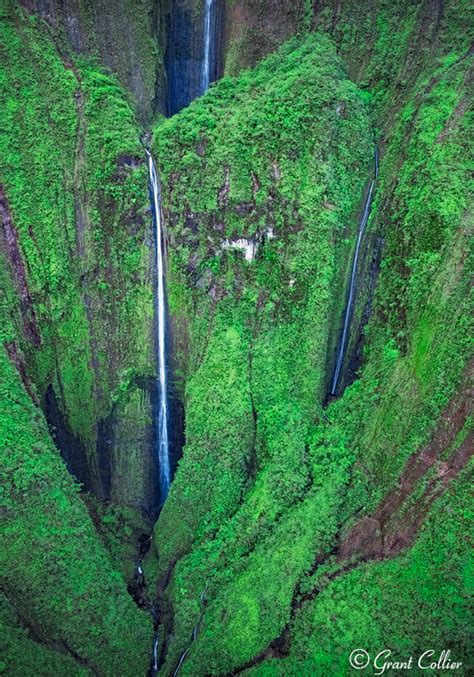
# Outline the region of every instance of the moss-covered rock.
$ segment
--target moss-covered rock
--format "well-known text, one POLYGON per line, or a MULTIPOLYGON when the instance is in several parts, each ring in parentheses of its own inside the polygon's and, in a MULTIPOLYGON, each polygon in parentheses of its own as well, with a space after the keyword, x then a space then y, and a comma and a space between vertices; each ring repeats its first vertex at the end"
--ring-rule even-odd
POLYGON ((347 476, 344 466, 334 468, 335 482, 328 482, 327 497, 307 525, 307 541, 290 565, 287 553, 273 547, 293 533, 305 510, 299 504, 315 480, 308 448, 311 424, 318 416, 325 393, 325 366, 331 327, 329 319, 334 306, 342 307, 339 291, 350 250, 346 235, 355 236, 356 224, 354 217, 371 169, 372 137, 363 98, 346 78, 330 42, 322 36, 292 42, 253 71, 247 71, 235 80, 223 79, 204 99, 156 129, 154 148, 161 170, 165 214, 168 227, 170 272, 168 278, 171 312, 181 316, 187 307, 187 323, 175 323, 187 336, 188 353, 182 362, 185 382, 186 444, 174 484, 154 534, 162 574, 195 543, 192 553, 178 562, 170 589, 174 612, 174 640, 168 657, 171 663, 186 644, 200 613, 199 594, 206 587, 221 596, 214 611, 219 617, 226 605, 234 609, 221 624, 221 637, 227 648, 218 649, 215 634, 201 663, 225 672, 263 647, 284 625, 294 583, 311 561, 314 523, 321 522, 324 547, 335 528, 332 514, 347 476), (255 592, 251 594, 255 626, 250 628, 242 591, 246 580, 255 592), (283 592, 277 574, 284 560, 289 564, 283 592), (267 626, 265 608, 274 609, 274 622, 267 626), (238 647, 230 648, 234 634, 243 635, 238 647), (263 560, 268 564, 264 581, 259 574, 263 560))
POLYGON ((123 457, 130 458, 126 440, 152 440, 152 409, 148 380, 154 375, 153 339, 153 296, 150 267, 151 226, 148 213, 147 174, 135 116, 118 82, 89 59, 70 61, 52 39, 42 18, 29 17, 11 2, 1 9, 2 55, 5 66, 1 103, 3 115, 0 170, 5 231, 2 248, 10 275, 12 294, 6 311, 15 326, 11 339, 24 364, 25 373, 56 430, 55 436, 77 478, 100 497, 153 514, 156 499, 151 480, 155 465, 150 443, 133 470, 130 466, 124 486, 123 457), (135 407, 126 404, 132 400, 141 404, 141 416, 135 407), (30 315, 27 328, 24 321, 25 312, 30 315), (120 424, 113 413, 120 410, 120 424))
MULTIPOLYGON (((184 402, 186 444, 170 494, 159 519, 145 567, 145 581, 158 584, 162 675, 173 674, 181 656, 181 675, 246 673, 267 675, 346 674, 349 652, 358 645, 372 652, 390 646, 401 660, 426 647, 452 648, 468 675, 466 577, 469 555, 464 520, 468 486, 470 314, 468 99, 472 58, 468 40, 468 2, 426 0, 299 3, 237 0, 222 4, 222 65, 228 75, 179 115, 155 126, 152 149, 161 174, 168 257, 167 275, 174 390, 184 402), (363 197, 373 173, 374 140, 380 149, 380 172, 362 251, 356 307, 341 398, 326 402, 363 197), (256 62, 294 34, 298 34, 251 71, 256 62)), ((108 3, 24 2, 30 14, 9 0, 1 8, 2 112, 0 160, 2 399, 5 540, 0 618, 6 630, 6 671, 19 675, 43 665, 45 674, 137 674, 146 671, 151 641, 150 618, 135 609, 122 580, 134 575, 134 545, 155 505, 152 420, 154 403, 153 298, 145 168, 136 119, 123 85, 134 95, 142 120, 148 119, 155 80, 161 79, 164 36, 150 37, 161 18, 144 2, 124 2, 110 32, 108 3), (92 521, 50 438, 40 407, 71 471, 97 496, 85 499, 92 521)), ((179 0, 191 28, 191 54, 202 52, 202 0, 179 0)), ((144 603, 142 573, 130 589, 144 603)), ((167 1, 160 17, 173 15, 167 1)))
POLYGON ((123 87, 128 90, 142 123, 149 122, 153 114, 166 109, 166 83, 163 53, 164 33, 162 2, 152 2, 148 0, 119 0, 112 4, 104 0, 21 0, 17 4, 42 17, 49 27, 58 45, 73 58, 77 55, 98 58, 103 65, 111 69, 118 77, 123 87))
MULTIPOLYGON (((186 650, 181 674, 223 674, 261 664, 262 674, 308 674, 317 657, 322 674, 329 669, 329 656, 349 647, 333 631, 318 655, 316 638, 325 630, 326 606, 318 613, 320 579, 337 576, 344 624, 360 639, 363 627, 387 644, 391 620, 390 597, 369 599, 370 620, 363 624, 349 583, 364 573, 345 575, 357 562, 333 562, 339 540, 361 516, 369 516, 397 484, 411 456, 427 447, 449 403, 464 383, 469 352, 468 242, 468 159, 464 151, 469 60, 466 32, 459 31, 458 16, 465 9, 446 2, 441 15, 426 3, 393 5, 372 2, 370 13, 342 2, 336 15, 324 5, 315 15, 316 25, 332 34, 362 92, 346 80, 331 44, 323 35, 294 41, 236 80, 224 79, 201 100, 156 129, 154 147, 161 170, 170 252, 170 306, 183 333, 181 363, 186 405, 186 445, 168 501, 154 530, 165 625, 170 631, 163 674, 171 673, 186 650), (379 242, 380 272, 365 337, 362 365, 354 384, 324 411, 322 406, 342 309, 363 189, 370 175, 373 149, 368 118, 372 119, 381 153, 380 170, 364 254, 365 269, 370 269, 373 243, 379 242), (229 388, 238 406, 228 409, 229 388), (289 660, 265 660, 291 652, 289 660), (383 604, 383 623, 374 609, 383 604)), ((401 617, 395 644, 402 650, 411 632, 417 647, 450 634, 463 662, 467 661, 461 630, 466 620, 466 605, 459 605, 456 619, 437 634, 411 625, 412 602, 396 606, 401 617)), ((408 560, 426 557, 426 616, 436 619, 443 607, 437 594, 428 599, 440 576, 422 544, 391 566, 381 564, 379 584, 394 590, 408 560)), ((446 589, 455 590, 468 553, 462 538, 456 566, 446 573, 446 589)), ((463 458, 436 489, 441 494, 452 480, 464 491, 463 458)), ((412 510, 436 471, 426 471, 413 489, 412 510)), ((369 284, 359 298, 356 319, 374 291, 369 284)), ((408 548, 425 516, 421 511, 410 539, 400 540, 408 548)), ((467 410, 459 418, 459 435, 467 434, 467 410)), ((429 539, 437 540, 435 522, 428 521, 429 539)), ((456 520, 451 532, 465 528, 456 520)), ((350 352, 359 339, 352 334, 350 352)), ((411 596, 411 581, 403 592, 411 596)))
POLYGON ((6 674, 21 675, 28 664, 38 667, 44 659, 44 675, 71 670, 73 674, 135 675, 146 670, 152 638, 151 618, 135 607, 126 590, 124 579, 112 566, 106 551, 99 541, 86 508, 78 494, 78 487, 69 475, 50 438, 45 420, 40 410, 34 406, 6 352, 2 347, 0 362, 1 403, 0 408, 2 496, 1 501, 2 536, 1 561, 2 579, 2 618, 7 624, 6 635, 2 637, 6 650, 2 657, 6 674))
POLYGON ((224 72, 228 75, 235 75, 243 68, 254 67, 261 59, 277 49, 284 42, 293 36, 305 33, 311 26, 315 3, 310 0, 296 0, 235 0, 226 2, 224 72))

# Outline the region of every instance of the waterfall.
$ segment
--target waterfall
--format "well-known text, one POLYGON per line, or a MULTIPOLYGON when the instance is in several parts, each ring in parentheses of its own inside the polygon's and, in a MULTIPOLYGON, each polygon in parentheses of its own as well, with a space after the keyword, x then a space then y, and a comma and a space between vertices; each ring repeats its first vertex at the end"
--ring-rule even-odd
POLYGON ((154 640, 153 647, 153 653, 152 662, 151 675, 154 677, 158 674, 158 644, 159 640, 158 633, 157 633, 154 640))
POLYGON ((159 479, 161 502, 163 503, 168 493, 171 479, 170 474, 170 466, 168 428, 168 402, 166 356, 166 316, 165 293, 164 262, 164 243, 162 223, 161 198, 159 181, 151 153, 147 150, 153 216, 155 229, 156 271, 157 279, 157 366, 159 381, 159 405, 157 426, 158 438, 159 479))
POLYGON ((195 99, 205 93, 211 83, 218 77, 221 70, 222 40, 221 32, 226 4, 225 0, 197 0, 193 2, 181 0, 169 3, 169 27, 164 58, 167 75, 167 115, 172 116, 188 105, 195 99), (200 11, 197 25, 195 11, 200 11))
POLYGON ((378 150, 376 146, 374 154, 374 176, 371 182, 364 205, 362 216, 359 224, 359 228, 352 268, 349 291, 344 317, 343 329, 341 338, 338 349, 336 363, 330 393, 332 395, 336 395, 339 379, 344 361, 350 324, 352 317, 354 299, 357 286, 357 268, 362 240, 366 225, 370 214, 375 184, 378 174, 378 150))
POLYGON ((214 0, 204 0, 205 4, 204 13, 204 57, 202 63, 202 75, 201 79, 202 83, 202 93, 206 92, 211 82, 211 51, 212 15, 214 0))

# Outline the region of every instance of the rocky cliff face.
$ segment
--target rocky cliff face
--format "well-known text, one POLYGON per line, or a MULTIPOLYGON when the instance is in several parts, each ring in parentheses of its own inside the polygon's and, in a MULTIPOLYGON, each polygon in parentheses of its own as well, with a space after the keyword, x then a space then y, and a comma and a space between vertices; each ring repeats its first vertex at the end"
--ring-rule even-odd
MULTIPOLYGON (((78 487, 73 483, 50 438, 44 417, 29 397, 7 350, 2 347, 0 362, 1 387, 0 426, 2 445, 2 546, 1 551, 2 585, 0 616, 2 631, 2 665, 7 674, 22 674, 40 669, 47 674, 103 675, 145 673, 148 662, 147 653, 153 639, 150 617, 137 609, 126 591, 124 580, 112 565, 108 554, 100 540, 85 506, 78 496, 78 487)), ((2 341, 14 328, 2 319, 2 341)))
POLYGON ((7 670, 19 675, 44 663, 49 673, 106 674, 145 672, 152 640, 150 616, 136 611, 122 576, 131 577, 138 533, 149 528, 157 506, 152 416, 154 391, 153 296, 150 244, 152 235, 146 187, 147 177, 135 114, 118 80, 85 54, 77 56, 65 41, 60 24, 29 15, 15 3, 4 3, 1 11, 2 95, 1 159, 0 163, 2 390, 1 432, 3 485, 2 516, 7 529, 2 551, 2 618, 8 637, 7 670), (79 496, 75 479, 100 502, 96 505, 88 498, 92 520, 79 496))
POLYGON ((131 94, 142 123, 148 122, 154 113, 165 110, 165 76, 163 56, 163 19, 162 4, 144 0, 137 2, 133 0, 122 0, 112 3, 102 0, 87 1, 83 0, 21 0, 20 4, 31 13, 42 17, 63 49, 77 56, 97 58, 117 75, 121 83, 131 94))
MULTIPOLYGON (((199 92, 203 50, 203 0, 101 2, 11 0, 0 8, 2 73, 0 144, 0 234, 2 410, 0 414, 6 531, 0 615, 7 639, 7 668, 13 675, 36 671, 39 664, 47 674, 145 674, 152 642, 151 618, 135 608, 125 589, 133 576, 139 534, 151 529, 157 508, 154 418, 156 406, 152 234, 141 133, 154 121, 152 148, 161 173, 168 254, 168 282, 175 405, 174 447, 183 444, 183 408, 186 420, 184 453, 144 568, 150 598, 157 587, 162 675, 172 674, 185 651, 181 674, 344 674, 352 648, 412 650, 449 643, 453 652, 467 665, 463 573, 467 556, 464 511, 469 485, 469 288, 467 115, 472 56, 467 38, 468 2, 330 2, 216 1, 213 77, 225 75, 208 93, 172 119, 162 120, 158 113, 178 110, 199 92), (375 142, 380 150, 380 173, 358 272, 357 300, 341 399, 327 403, 327 384, 333 368, 361 204, 371 176, 375 142)), ((129 587, 140 604, 148 604, 141 573, 129 587)))
POLYGON ((253 67, 264 57, 271 52, 276 50, 284 41, 296 35, 302 35, 310 28, 313 14, 313 3, 302 0, 291 1, 287 0, 280 1, 276 0, 237 0, 227 3, 225 27, 225 45, 224 68, 226 74, 235 75, 243 68, 253 67))
POLYGON ((401 655, 406 642, 442 644, 447 634, 466 661, 461 614, 454 619, 442 600, 460 587, 465 549, 456 537, 455 567, 445 579, 451 535, 463 532, 462 516, 455 507, 444 532, 440 524, 445 505, 462 505, 468 486, 469 412, 455 394, 466 390, 469 353, 466 342, 468 280, 466 226, 466 165, 461 143, 471 66, 469 44, 459 26, 465 8, 452 4, 400 3, 395 9, 379 3, 354 8, 353 3, 319 5, 309 24, 330 35, 359 89, 353 93, 368 105, 358 119, 330 43, 295 41, 237 80, 224 79, 207 96, 155 131, 155 151, 160 160, 170 241, 172 308, 177 317, 186 315, 187 353, 182 357, 185 377, 186 445, 171 493, 154 531, 165 627, 171 628, 163 674, 170 674, 186 651, 182 674, 220 674, 248 670, 253 674, 295 674, 345 670, 353 646, 395 645, 401 655), (381 150, 380 175, 360 268, 357 310, 349 347, 351 367, 344 374, 344 385, 355 382, 338 401, 323 410, 324 380, 331 368, 364 184, 370 176, 371 133, 381 150), (417 585, 417 571, 426 578, 434 601, 427 603, 417 585), (441 624, 427 633, 424 617, 443 617, 441 624), (372 307, 361 354, 359 336, 372 307), (336 615, 341 621, 328 627, 326 619, 336 615), (416 540, 426 519, 425 536, 416 540))
POLYGON ((70 61, 42 19, 30 18, 12 3, 2 11, 3 56, 8 72, 3 94, 4 124, 2 131, 2 252, 12 291, 5 312, 18 329, 8 350, 21 367, 24 381, 46 414, 54 437, 71 470, 82 483, 105 501, 112 497, 117 503, 151 515, 157 502, 153 485, 154 463, 151 450, 154 361, 153 336, 153 298, 150 244, 152 236, 146 187, 147 174, 135 116, 116 80, 86 60, 70 61), (143 440, 130 451, 129 437, 143 440))

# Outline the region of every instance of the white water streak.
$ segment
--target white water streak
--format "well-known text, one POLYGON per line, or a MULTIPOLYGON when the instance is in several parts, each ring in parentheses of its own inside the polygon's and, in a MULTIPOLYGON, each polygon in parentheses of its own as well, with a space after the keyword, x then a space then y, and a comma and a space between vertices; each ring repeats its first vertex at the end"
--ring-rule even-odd
POLYGON ((151 154, 147 150, 150 182, 152 190, 154 222, 155 228, 157 288, 157 337, 158 341, 157 352, 158 372, 160 388, 159 396, 158 429, 158 455, 161 498, 163 503, 168 493, 171 479, 170 474, 169 442, 168 437, 168 413, 166 355, 165 345, 166 331, 166 318, 164 268, 164 243, 162 222, 161 198, 158 178, 151 154))
POLYGON ((158 673, 158 659, 159 639, 159 635, 157 630, 154 640, 153 644, 152 663, 151 669, 149 673, 151 677, 157 677, 158 673))
POLYGON ((375 184, 376 179, 378 175, 378 153, 376 148, 375 153, 375 175, 371 182, 364 206, 363 214, 359 226, 358 236, 354 255, 350 283, 349 294, 346 306, 344 320, 342 336, 339 345, 336 364, 331 389, 331 394, 335 396, 344 359, 350 324, 355 293, 357 285, 357 268, 362 240, 366 225, 369 218, 375 184))
POLYGON ((209 87, 211 80, 211 32, 213 1, 215 0, 205 0, 204 17, 204 56, 202 64, 202 93, 206 92, 209 87))

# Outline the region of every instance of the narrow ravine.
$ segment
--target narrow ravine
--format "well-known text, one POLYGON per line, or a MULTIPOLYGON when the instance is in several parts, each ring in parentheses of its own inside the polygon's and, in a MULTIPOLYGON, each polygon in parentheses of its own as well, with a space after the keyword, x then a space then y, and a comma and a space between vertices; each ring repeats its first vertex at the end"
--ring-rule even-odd
POLYGON ((222 36, 226 3, 221 0, 200 0, 193 5, 183 2, 170 4, 167 20, 169 24, 169 30, 165 52, 165 64, 167 79, 167 99, 166 106, 167 116, 171 117, 207 91, 209 85, 221 76, 221 60, 223 53, 222 36))
POLYGON ((335 366, 329 394, 333 396, 340 394, 340 390, 339 385, 342 371, 345 360, 350 327, 353 316, 354 305, 358 282, 357 270, 362 242, 365 230, 371 211, 375 185, 378 175, 379 164, 378 159, 378 148, 375 146, 374 157, 374 175, 372 179, 367 193, 359 226, 351 273, 349 289, 344 315, 343 327, 338 346, 335 366))
MULTIPOLYGON (((150 197, 155 235, 156 289, 156 315, 157 369, 159 384, 159 400, 156 427, 157 435, 160 505, 164 505, 171 483, 170 436, 169 426, 170 422, 170 411, 168 387, 167 352, 167 332, 165 262, 166 251, 163 224, 160 185, 157 170, 150 150, 146 148, 148 166, 150 197)), ((205 93, 211 83, 213 67, 213 44, 215 40, 215 0, 204 0, 203 13, 203 40, 204 48, 201 66, 201 94, 205 93)))
POLYGON ((0 15, 2 68, 0 182, 0 452, 2 543, 5 564, 0 577, 1 674, 154 677, 232 677, 369 673, 386 658, 383 673, 403 664, 433 673, 444 669, 470 673, 468 570, 471 556, 467 520, 472 492, 474 394, 471 329, 469 108, 474 56, 467 0, 370 1, 174 0, 153 3, 2 0, 0 15))
MULTIPOLYGON (((150 195, 155 235, 155 250, 157 283, 156 287, 157 327, 157 370, 159 381, 159 401, 157 423, 157 436, 160 498, 160 506, 164 504, 170 488, 171 480, 170 446, 169 439, 169 408, 167 384, 168 378, 166 340, 167 332, 165 258, 166 251, 164 235, 160 185, 157 170, 150 150, 146 148, 149 175, 150 195)), ((343 367, 345 361, 349 334, 354 308, 358 282, 357 270, 364 233, 370 216, 376 181, 378 176, 378 150, 375 146, 374 157, 374 174, 365 197, 352 264, 348 295, 344 313, 343 326, 338 346, 336 362, 330 390, 330 395, 337 395, 343 367)), ((216 40, 215 19, 215 0, 204 0, 203 9, 203 41, 204 49, 201 64, 201 94, 205 93, 212 81, 213 63, 213 44, 216 40)), ((153 610, 155 632, 151 655, 149 674, 153 677, 157 675, 165 657, 161 655, 159 634, 160 622, 158 612, 153 610)), ((190 636, 188 645, 180 654, 171 674, 175 677, 179 674, 193 644, 196 640, 203 617, 205 602, 205 588, 200 596, 202 612, 190 636)), ((249 257, 246 251, 246 260, 252 260, 254 253, 249 257)), ((228 246, 240 246, 240 240, 233 244, 228 246)), ((161 640, 166 643, 166 631, 161 640)), ((142 574, 141 565, 139 573, 142 574)), ((270 228, 271 238, 273 233, 270 228)))
MULTIPOLYGON (((169 441, 169 410, 168 401, 166 347, 167 323, 165 281, 165 242, 164 238, 160 187, 158 175, 151 152, 146 148, 148 163, 150 197, 155 237, 156 289, 156 341, 157 371, 159 384, 158 395, 158 411, 156 424, 156 439, 158 455, 158 467, 160 507, 164 504, 168 494, 171 482, 170 446, 169 441)), ((159 623, 155 608, 152 604, 151 611, 155 629, 149 675, 155 676, 158 672, 159 639, 158 628, 159 623)), ((139 575, 143 580, 143 571, 140 560, 137 570, 139 575)))
POLYGON ((192 645, 196 641, 198 634, 199 628, 201 624, 203 618, 204 612, 204 608, 206 601, 205 597, 208 587, 207 583, 205 587, 200 594, 199 600, 202 607, 202 611, 200 615, 196 625, 195 625, 191 634, 190 642, 185 650, 181 654, 178 662, 173 672, 173 677, 177 677, 192 645))
MULTIPOLYGON (((151 204, 155 234, 156 266, 157 284, 156 288, 157 298, 157 369, 159 380, 159 402, 157 426, 160 508, 164 504, 170 488, 171 480, 170 445, 169 440, 169 414, 167 380, 166 344, 167 328, 166 303, 165 256, 166 250, 164 237, 160 186, 158 174, 150 150, 146 148, 147 153, 151 204)), ((213 70, 213 47, 216 37, 215 0, 204 0, 203 42, 204 50, 201 65, 201 95, 205 94, 211 83, 213 70)), ((154 619, 155 631, 149 673, 150 677, 156 677, 160 667, 159 618, 154 606, 152 612, 154 619)), ((189 645, 181 655, 173 674, 177 676, 192 644, 196 639, 203 614, 193 630, 189 645)), ((200 602, 204 607, 206 586, 200 596, 200 602)), ((139 563, 139 573, 144 573, 139 563)))
POLYGON ((155 677, 158 673, 158 656, 159 640, 159 636, 157 631, 155 637, 153 644, 152 663, 151 669, 150 671, 151 677, 155 677))

